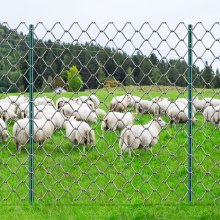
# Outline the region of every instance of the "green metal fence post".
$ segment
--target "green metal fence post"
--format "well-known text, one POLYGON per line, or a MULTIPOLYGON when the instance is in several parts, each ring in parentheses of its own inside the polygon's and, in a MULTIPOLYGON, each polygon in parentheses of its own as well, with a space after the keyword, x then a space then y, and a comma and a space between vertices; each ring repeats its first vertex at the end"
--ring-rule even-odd
POLYGON ((33 25, 30 25, 29 28, 29 113, 30 111, 29 118, 29 188, 29 195, 30 203, 32 204, 34 200, 34 152, 33 147, 34 143, 33 138, 34 130, 33 115, 34 115, 33 108, 33 25))
POLYGON ((188 177, 188 199, 190 204, 192 200, 192 25, 188 25, 188 119, 189 117, 188 126, 188 172, 189 176, 188 177))

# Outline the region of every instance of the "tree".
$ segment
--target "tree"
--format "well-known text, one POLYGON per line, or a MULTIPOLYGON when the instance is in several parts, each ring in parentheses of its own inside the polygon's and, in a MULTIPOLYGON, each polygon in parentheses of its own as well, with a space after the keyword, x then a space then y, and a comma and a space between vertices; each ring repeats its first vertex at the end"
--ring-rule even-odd
POLYGON ((134 77, 131 67, 129 67, 126 72, 127 72, 125 83, 125 85, 134 85, 135 84, 134 81, 134 77))
POLYGON ((99 84, 103 84, 105 82, 106 78, 105 71, 104 73, 103 67, 99 67, 98 74, 98 80, 99 84))
POLYGON ((43 80, 42 89, 43 92, 51 92, 53 90, 52 85, 52 80, 53 82, 52 76, 49 76, 47 81, 46 79, 43 80))
POLYGON ((68 87, 69 91, 75 91, 73 92, 79 91, 82 87, 83 81, 82 83, 81 75, 80 75, 78 70, 76 66, 73 65, 70 69, 71 70, 67 70, 67 80, 69 88, 68 87))

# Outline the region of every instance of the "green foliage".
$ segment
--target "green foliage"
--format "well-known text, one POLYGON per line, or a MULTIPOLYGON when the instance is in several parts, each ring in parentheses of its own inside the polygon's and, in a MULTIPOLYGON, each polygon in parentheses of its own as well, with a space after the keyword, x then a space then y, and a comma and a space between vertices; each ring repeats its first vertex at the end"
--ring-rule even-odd
POLYGON ((46 78, 43 82, 42 87, 42 91, 45 92, 49 92, 53 91, 52 82, 53 81, 52 76, 49 76, 47 81, 46 78))
POLYGON ((134 76, 131 68, 130 66, 127 70, 126 78, 125 83, 125 85, 134 85, 135 84, 134 81, 134 76))
POLYGON ((70 91, 75 91, 73 92, 79 91, 82 87, 82 80, 78 70, 76 66, 72 66, 69 71, 68 69, 67 72, 67 80, 69 88, 67 89, 70 91))

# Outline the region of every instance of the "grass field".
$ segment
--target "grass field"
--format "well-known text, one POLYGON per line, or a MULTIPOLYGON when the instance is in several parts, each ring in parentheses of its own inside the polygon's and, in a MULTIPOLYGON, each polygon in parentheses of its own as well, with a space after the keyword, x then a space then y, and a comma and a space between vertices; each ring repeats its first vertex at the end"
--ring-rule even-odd
MULTIPOLYGON (((28 145, 18 154, 12 139, 0 145, 0 188, 1 212, 10 219, 17 213, 17 219, 31 217, 38 219, 42 217, 69 219, 74 215, 77 219, 83 216, 100 218, 104 216, 108 218, 138 218, 149 217, 150 219, 159 218, 183 217, 218 218, 219 214, 218 208, 220 195, 220 158, 219 154, 220 140, 219 130, 209 123, 204 123, 202 114, 198 113, 195 118, 199 119, 193 129, 193 204, 189 207, 187 194, 188 180, 188 144, 187 125, 181 124, 174 129, 169 126, 161 132, 159 142, 153 149, 153 155, 150 151, 138 150, 134 151, 131 158, 128 154, 123 155, 123 160, 120 159, 120 153, 118 144, 119 138, 117 133, 106 132, 105 138, 101 138, 100 119, 99 123, 90 125, 95 129, 96 137, 96 148, 87 148, 85 155, 81 148, 75 147, 66 139, 64 130, 56 131, 52 139, 47 141, 42 149, 35 147, 34 171, 35 170, 34 188, 35 204, 31 208, 28 203, 29 174, 28 145)), ((168 97, 173 100, 179 97, 187 97, 187 93, 183 88, 161 87, 147 87, 139 88, 127 87, 126 91, 147 99, 151 99, 163 93, 163 97, 168 97)), ((107 111, 113 96, 125 94, 125 89, 104 89, 80 92, 79 94, 65 93, 64 97, 76 97, 80 95, 88 95, 94 92, 102 102, 100 107, 107 111)), ((145 124, 153 118, 149 115, 137 115, 135 124, 145 124)), ((203 93, 198 96, 213 97, 213 90, 196 91, 203 93)), ((61 96, 50 93, 43 94, 55 100, 61 96)), ((9 126, 10 134, 12 131, 12 121, 9 126)), ((166 115, 163 119, 168 122, 166 115)), ((219 98, 219 93, 214 97, 219 98)))

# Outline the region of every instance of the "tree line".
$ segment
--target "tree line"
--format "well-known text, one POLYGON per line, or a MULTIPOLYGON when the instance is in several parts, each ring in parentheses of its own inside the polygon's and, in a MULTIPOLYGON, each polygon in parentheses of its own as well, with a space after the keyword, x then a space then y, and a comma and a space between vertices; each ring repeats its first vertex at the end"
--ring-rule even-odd
MULTIPOLYGON (((161 59, 152 52, 148 57, 140 52, 130 55, 112 48, 106 47, 92 43, 76 43, 72 44, 48 40, 43 41, 34 38, 34 83, 35 91, 41 91, 47 88, 49 90, 53 88, 60 87, 68 88, 68 83, 67 72, 72 66, 76 66, 82 79, 83 85, 80 89, 94 89, 102 87, 107 79, 115 80, 124 86, 131 85, 141 86, 148 85, 173 85, 183 87, 187 87, 187 73, 188 67, 187 62, 183 59, 161 59)), ((0 25, 0 92, 8 92, 27 91, 29 86, 28 77, 29 70, 28 57, 29 48, 28 45, 28 36, 0 25)), ((200 88, 220 88, 219 70, 214 71, 211 65, 206 62, 202 69, 193 64, 193 86, 200 88)))

